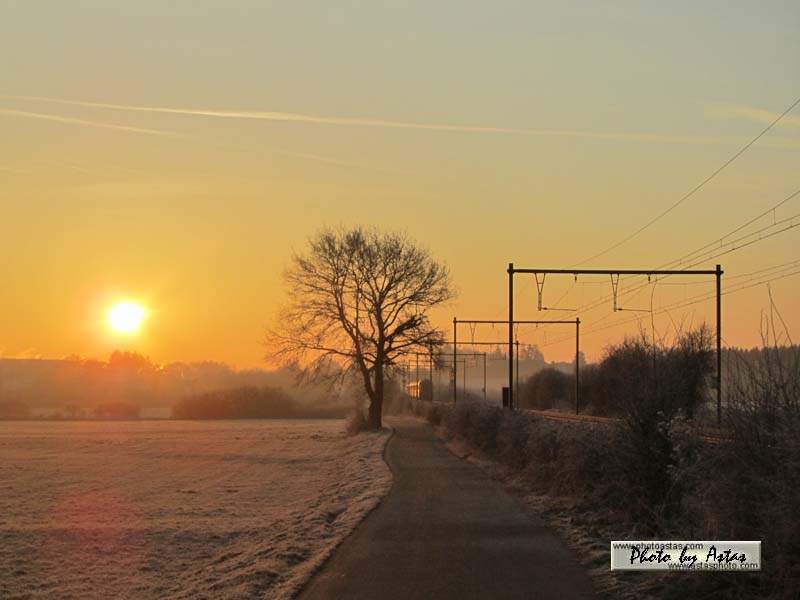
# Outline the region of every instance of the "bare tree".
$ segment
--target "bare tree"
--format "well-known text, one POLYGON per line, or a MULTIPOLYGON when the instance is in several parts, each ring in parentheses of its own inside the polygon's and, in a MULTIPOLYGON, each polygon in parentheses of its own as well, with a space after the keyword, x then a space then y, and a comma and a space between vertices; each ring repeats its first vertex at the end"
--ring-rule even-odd
POLYGON ((322 376, 331 372, 331 366, 341 374, 356 371, 362 380, 369 400, 368 424, 372 428, 381 428, 385 377, 400 357, 412 351, 440 345, 443 339, 442 333, 432 325, 427 313, 429 309, 447 301, 454 296, 447 267, 433 259, 428 251, 418 246, 404 234, 357 227, 352 229, 323 229, 310 239, 307 252, 295 255, 284 274, 289 300, 267 337, 270 354, 283 362, 301 364, 306 374, 322 376))

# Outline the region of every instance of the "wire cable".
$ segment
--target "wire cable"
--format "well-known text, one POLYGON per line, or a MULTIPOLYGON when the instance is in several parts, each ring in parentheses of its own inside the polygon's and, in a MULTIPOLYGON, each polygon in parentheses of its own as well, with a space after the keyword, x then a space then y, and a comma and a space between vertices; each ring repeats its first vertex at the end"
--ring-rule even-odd
MULTIPOLYGON (((775 275, 768 278, 761 278, 757 281, 747 281, 722 291, 721 295, 726 295, 734 293, 782 279, 800 274, 800 270, 796 265, 792 268, 786 268, 790 272, 779 275, 775 275)), ((705 293, 664 306, 652 314, 662 314, 668 311, 686 307, 715 298, 717 293, 705 293)), ((604 330, 624 325, 638 321, 638 317, 626 319, 598 327, 591 327, 586 329, 581 332, 582 336, 590 335, 604 330)), ((542 345, 541 347, 557 344, 567 340, 571 338, 564 336, 548 342, 542 345)))
POLYGON ((679 258, 664 264, 657 268, 668 268, 674 265, 680 265, 686 260, 692 260, 693 256, 701 253, 710 248, 723 243, 725 239, 739 232, 772 212, 773 216, 776 210, 800 194, 800 188, 782 200, 775 205, 743 224, 730 231, 721 237, 679 258))
POLYGON ((794 102, 757 135, 753 138, 707 177, 665 210, 629 235, 601 251, 571 266, 579 266, 592 261, 606 254, 628 242, 650 227, 678 207, 695 194, 738 158, 770 130, 800 103, 800 96, 794 102))

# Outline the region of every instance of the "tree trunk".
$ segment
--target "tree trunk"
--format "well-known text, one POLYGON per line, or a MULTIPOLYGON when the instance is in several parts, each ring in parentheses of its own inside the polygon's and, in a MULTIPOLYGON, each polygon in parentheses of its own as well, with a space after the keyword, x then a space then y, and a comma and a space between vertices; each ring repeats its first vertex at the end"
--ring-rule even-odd
POLYGON ((371 429, 378 430, 382 428, 382 408, 384 393, 383 366, 379 360, 375 366, 374 375, 374 395, 370 398, 369 415, 368 421, 371 429))

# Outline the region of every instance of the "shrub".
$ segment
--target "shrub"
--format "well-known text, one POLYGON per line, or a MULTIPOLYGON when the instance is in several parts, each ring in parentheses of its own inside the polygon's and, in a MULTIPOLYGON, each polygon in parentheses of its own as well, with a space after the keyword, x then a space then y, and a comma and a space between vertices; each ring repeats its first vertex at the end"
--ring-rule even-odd
POLYGON ((284 392, 278 388, 264 387, 260 388, 252 387, 233 388, 186 397, 177 403, 173 408, 173 418, 186 419, 257 419, 280 418, 295 418, 300 416, 299 410, 294 401, 284 392))
POLYGON ((530 419, 520 418, 520 414, 507 411, 503 411, 502 420, 497 432, 497 455, 499 460, 513 469, 520 470, 526 467, 529 462, 529 455, 525 452, 531 434, 530 419))
POLYGON ((731 437, 731 441, 718 447, 708 468, 714 473, 703 488, 710 534, 721 539, 761 539, 763 556, 772 558, 763 565, 768 574, 769 585, 762 584, 761 593, 787 598, 800 596, 800 452, 800 349, 796 346, 782 346, 772 321, 764 324, 764 347, 755 360, 748 361, 734 353, 726 389, 727 405, 724 411, 724 429, 731 437))
POLYGON ((691 418, 707 396, 706 382, 712 370, 711 334, 705 325, 697 329, 678 336, 673 345, 668 346, 662 341, 650 341, 644 333, 637 338, 627 338, 620 344, 609 347, 600 363, 583 369, 581 375, 581 387, 582 403, 589 405, 591 412, 598 415, 621 416, 649 419, 660 412, 669 420, 679 412, 691 418))
POLYGON ((139 418, 140 409, 136 405, 124 402, 108 402, 106 403, 98 404, 94 409, 93 413, 96 418, 105 419, 135 419, 139 418))
POLYGON ((683 416, 690 417, 705 397, 705 380, 711 369, 710 337, 706 327, 679 337, 675 345, 668 347, 658 343, 650 343, 645 336, 634 339, 627 339, 621 344, 610 349, 599 367, 597 377, 605 392, 613 394, 624 425, 624 431, 614 449, 630 458, 620 460, 621 474, 632 494, 629 508, 634 519, 646 524, 673 518, 682 502, 683 487, 675 485, 670 471, 675 467, 675 451, 673 429, 676 418, 683 416))
POLYGON ((552 368, 546 368, 529 377, 520 387, 520 406, 524 408, 549 409, 568 402, 574 399, 574 377, 552 368))
POLYGON ((610 503, 624 503, 625 487, 620 485, 619 465, 609 451, 619 434, 616 429, 579 422, 557 422, 528 413, 511 411, 477 402, 465 403, 454 405, 438 405, 429 415, 429 421, 440 420, 448 435, 463 439, 486 455, 520 473, 534 485, 546 492, 587 498, 610 503))

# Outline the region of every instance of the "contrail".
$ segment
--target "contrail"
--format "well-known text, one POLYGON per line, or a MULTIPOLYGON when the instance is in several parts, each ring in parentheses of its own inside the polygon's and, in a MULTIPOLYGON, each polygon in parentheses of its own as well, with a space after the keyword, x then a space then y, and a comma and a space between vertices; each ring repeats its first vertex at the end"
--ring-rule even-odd
MULTIPOLYGON (((775 120, 780 114, 771 110, 746 105, 726 103, 714 103, 706 106, 706 114, 712 118, 723 119, 737 118, 753 122, 767 124, 775 120)), ((800 127, 800 116, 788 115, 781 120, 781 125, 786 126, 800 127)))
POLYGON ((176 136, 180 134, 175 132, 136 127, 103 122, 99 122, 62 116, 58 115, 38 113, 0 108, 0 114, 53 121, 69 124, 74 124, 125 131, 130 132, 163 136, 176 136))
MULTIPOLYGON (((100 122, 57 115, 0 108, 0 115, 5 115, 46 120, 61 123, 111 129, 129 132, 187 139, 204 142, 201 138, 171 131, 136 127, 111 123, 100 122)), ((372 170, 383 172, 396 172, 388 169, 383 169, 362 163, 338 159, 310 153, 296 152, 272 148, 250 148, 234 144, 212 143, 211 145, 218 148, 231 149, 243 152, 255 153, 268 152, 294 158, 309 160, 331 165, 372 170)), ((82 170, 72 165, 73 169, 82 170)), ((2 169, 8 171, 11 169, 2 169)))
POLYGON ((347 126, 354 126, 473 133, 506 134, 544 137, 559 137, 622 141, 641 141, 682 144, 710 144, 731 143, 735 140, 714 137, 651 134, 647 133, 595 132, 580 130, 556 129, 541 129, 411 122, 368 118, 324 116, 296 113, 272 111, 247 111, 144 106, 70 100, 36 96, 24 96, 0 95, 3 98, 44 102, 100 109, 232 119, 242 119, 347 126))

